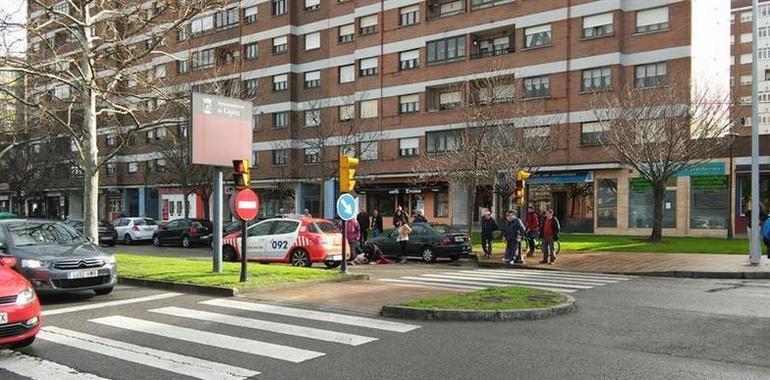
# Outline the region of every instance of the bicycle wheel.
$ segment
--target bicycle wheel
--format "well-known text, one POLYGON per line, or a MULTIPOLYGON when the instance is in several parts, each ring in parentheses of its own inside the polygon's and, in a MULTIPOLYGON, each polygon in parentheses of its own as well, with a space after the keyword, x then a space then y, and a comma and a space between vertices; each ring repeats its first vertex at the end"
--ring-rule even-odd
POLYGON ((557 241, 554 241, 554 254, 557 255, 559 254, 560 250, 560 243, 557 239, 557 241))
POLYGON ((522 239, 520 243, 520 252, 523 254, 527 254, 525 253, 529 252, 529 245, 527 240, 526 239, 522 239))

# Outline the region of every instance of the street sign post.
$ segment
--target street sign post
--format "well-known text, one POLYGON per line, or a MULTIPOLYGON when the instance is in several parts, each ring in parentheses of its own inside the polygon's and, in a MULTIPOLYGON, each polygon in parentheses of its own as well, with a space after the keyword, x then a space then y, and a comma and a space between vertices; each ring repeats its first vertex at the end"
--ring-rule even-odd
MULTIPOLYGON (((342 261, 340 267, 341 272, 347 272, 347 257, 346 253, 347 248, 346 235, 346 223, 357 215, 358 211, 358 202, 356 198, 347 193, 342 193, 338 199, 336 205, 337 215, 343 220, 342 227, 342 261)), ((354 252, 350 253, 354 255, 354 252)))
POLYGON ((230 203, 231 212, 237 219, 241 220, 241 265, 240 282, 245 282, 248 280, 247 261, 247 227, 248 221, 254 220, 257 216, 259 212, 259 200, 258 195, 252 190, 247 188, 237 192, 231 196, 230 203))

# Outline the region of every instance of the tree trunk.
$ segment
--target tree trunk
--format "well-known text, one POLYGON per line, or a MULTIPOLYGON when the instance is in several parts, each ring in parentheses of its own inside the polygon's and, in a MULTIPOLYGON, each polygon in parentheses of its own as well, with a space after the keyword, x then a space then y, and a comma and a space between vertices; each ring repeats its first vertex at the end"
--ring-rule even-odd
MULTIPOLYGON (((94 63, 90 55, 92 48, 92 37, 89 33, 85 33, 85 42, 83 47, 82 56, 83 61, 81 65, 83 72, 82 96, 84 137, 81 148, 83 163, 82 167, 84 174, 84 214, 83 218, 84 222, 83 230, 86 236, 98 242, 98 203, 99 181, 99 163, 97 139, 97 131, 96 94, 91 83, 95 80, 94 63)), ((90 23, 91 19, 86 6, 86 12, 84 20, 90 23)))
POLYGON ((468 203, 467 212, 468 210, 467 221, 467 232, 469 237, 472 237, 472 232, 474 221, 474 215, 475 203, 477 188, 478 180, 474 179, 470 188, 468 198, 469 198, 468 203))
POLYGON ((665 181, 660 181, 653 184, 653 225, 651 235, 649 239, 650 242, 661 242, 662 240, 663 212, 666 188, 665 187, 665 181))
POLYGON ((184 217, 186 218, 190 218, 190 207, 189 196, 193 193, 191 192, 185 192, 184 195, 183 205, 184 209, 184 217))

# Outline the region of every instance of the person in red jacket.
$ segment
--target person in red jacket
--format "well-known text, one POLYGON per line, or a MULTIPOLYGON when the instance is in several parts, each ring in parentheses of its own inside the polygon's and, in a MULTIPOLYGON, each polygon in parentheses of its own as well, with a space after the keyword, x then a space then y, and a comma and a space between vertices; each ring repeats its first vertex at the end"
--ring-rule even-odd
POLYGON ((527 214, 524 220, 524 225, 526 230, 525 235, 529 250, 526 256, 530 257, 534 256, 535 252, 535 238, 539 235, 540 222, 540 218, 535 210, 534 206, 530 204, 527 209, 527 214))
POLYGON ((540 263, 552 264, 556 259, 554 247, 554 242, 559 240, 560 224, 557 218, 554 217, 552 209, 548 208, 545 213, 545 218, 540 236, 542 240, 543 259, 540 263))

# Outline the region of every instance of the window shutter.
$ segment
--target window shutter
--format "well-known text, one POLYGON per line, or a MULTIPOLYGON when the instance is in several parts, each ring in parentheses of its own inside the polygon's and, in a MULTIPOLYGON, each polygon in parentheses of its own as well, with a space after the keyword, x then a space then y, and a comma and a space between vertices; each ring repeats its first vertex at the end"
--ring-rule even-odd
POLYGON ((405 95, 400 97, 400 103, 402 104, 419 102, 419 94, 414 94, 412 95, 405 95))
POLYGON ((361 118, 370 118, 377 117, 378 113, 378 100, 369 100, 365 101, 360 101, 360 110, 361 118))
POLYGON ((320 32, 316 32, 314 33, 310 33, 305 35, 305 49, 308 50, 313 49, 320 48, 320 32))
POLYGON ((288 81, 288 74, 281 74, 283 75, 278 75, 274 76, 273 81, 275 83, 285 82, 288 81))
POLYGON ((283 45, 288 43, 288 37, 286 36, 281 36, 273 39, 273 46, 283 45))
POLYGON ((400 149, 415 149, 419 148, 419 139, 417 138, 408 138, 406 139, 401 139, 399 143, 400 143, 400 149))
POLYGON ((344 66, 340 67, 340 82, 342 83, 351 82, 355 80, 355 74, 354 65, 347 65, 349 66, 344 66))
POLYGON ((350 24, 346 25, 340 26, 339 30, 339 34, 341 35, 345 35, 354 34, 355 30, 354 24, 350 24))
POLYGON ((583 28, 592 28, 609 24, 613 24, 613 13, 605 13, 607 14, 602 14, 584 17, 583 20, 583 28))
POLYGON ((669 14, 668 7, 661 7, 663 8, 658 8, 641 11, 637 11, 636 18, 637 16, 636 25, 638 27, 657 24, 664 23, 668 22, 669 18, 669 14))
POLYGON ((441 104, 461 103, 461 92, 459 91, 453 91, 451 92, 446 92, 440 93, 439 99, 440 103, 441 104))
POLYGON ((540 33, 545 32, 550 32, 551 30, 551 24, 546 24, 548 25, 544 25, 527 28, 525 30, 525 35, 531 35, 540 33))
POLYGON ((244 16, 247 17, 253 16, 257 16, 258 12, 258 7, 254 6, 253 7, 245 8, 244 12, 244 16))
POLYGON ((362 70, 376 68, 378 67, 378 61, 376 57, 373 58, 361 59, 359 63, 360 65, 360 69, 362 70))
POLYGON ((305 8, 314 7, 312 6, 320 5, 320 0, 305 0, 305 8))
POLYGON ((377 25, 378 17, 379 16, 375 14, 375 15, 366 16, 360 18, 360 27, 362 28, 377 25))
POLYGON ((406 14, 419 11, 420 7, 419 3, 418 5, 409 6, 401 8, 400 10, 400 14, 406 14))
POLYGON ((305 75, 305 81, 318 80, 320 80, 320 71, 312 71, 310 72, 306 72, 305 75))
POLYGON ((402 52, 400 54, 400 60, 404 61, 414 59, 419 59, 419 50, 412 50, 408 51, 402 52))

